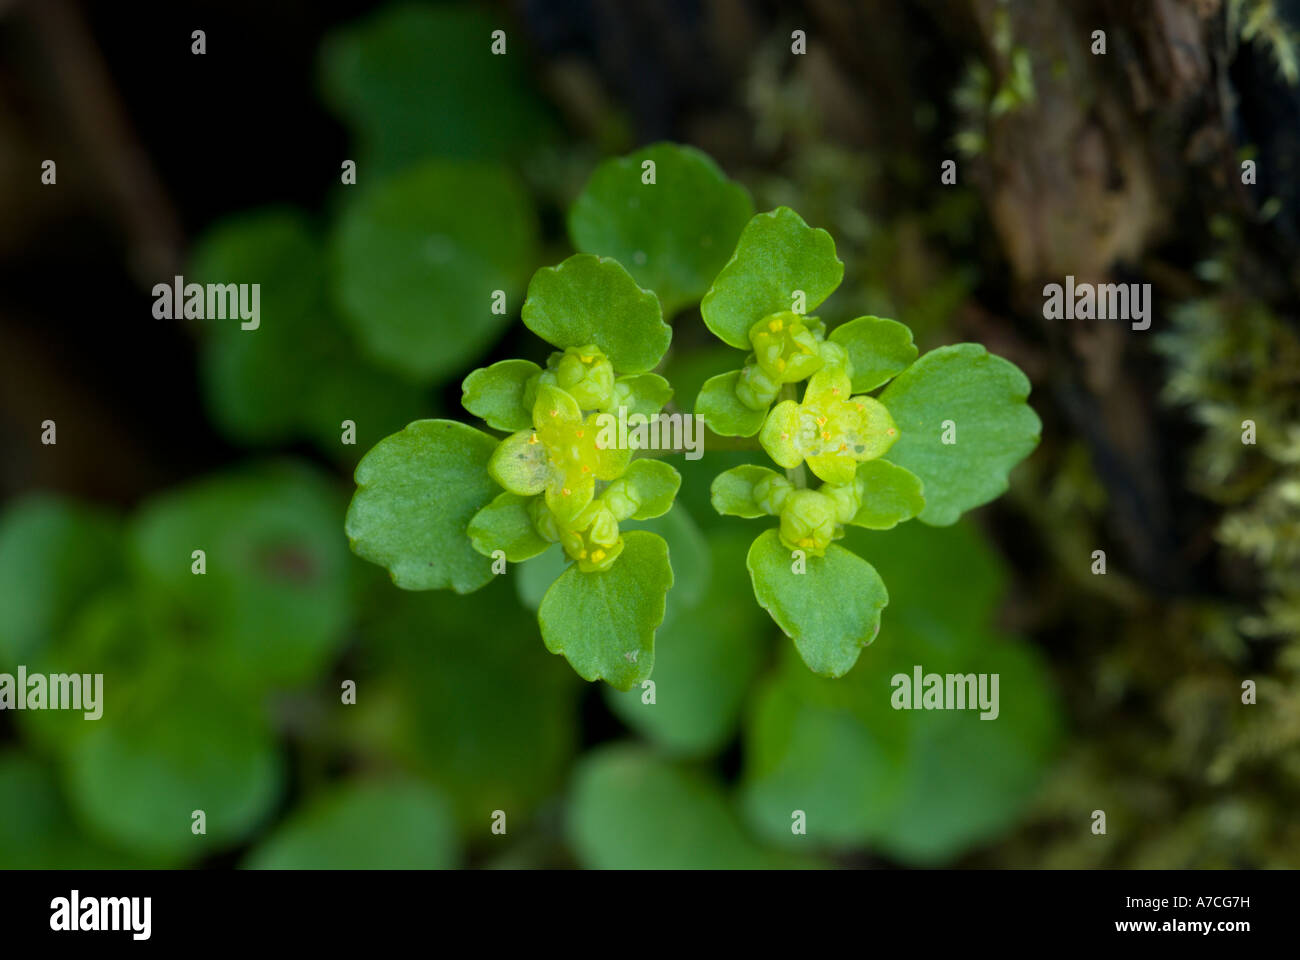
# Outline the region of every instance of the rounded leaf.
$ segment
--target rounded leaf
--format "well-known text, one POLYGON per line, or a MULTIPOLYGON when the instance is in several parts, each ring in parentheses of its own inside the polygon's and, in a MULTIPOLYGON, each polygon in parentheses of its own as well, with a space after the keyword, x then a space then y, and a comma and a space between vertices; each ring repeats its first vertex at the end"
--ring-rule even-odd
POLYGON ((735 391, 741 375, 740 370, 709 377, 702 387, 696 401, 695 412, 714 433, 723 436, 749 437, 759 432, 767 415, 767 409, 754 409, 741 402, 735 391))
POLYGON ((770 484, 784 479, 781 474, 762 466, 747 464, 724 471, 715 478, 711 487, 711 501, 718 514, 750 518, 754 518, 769 515, 771 511, 759 504, 755 495, 755 487, 765 481, 770 484))
POLYGON ((191 655, 205 657, 205 666, 222 675, 235 676, 253 688, 305 680, 328 661, 342 643, 352 611, 347 587, 349 558, 337 530, 343 503, 331 479, 293 464, 273 463, 206 478, 149 499, 132 521, 129 538, 132 561, 141 596, 139 603, 149 622, 163 635, 184 638, 191 655), (203 550, 204 575, 194 574, 195 550, 203 550))
POLYGON ((457 864, 455 825, 446 801, 434 789, 413 781, 353 783, 333 788, 298 811, 247 857, 245 868, 279 870, 405 870, 449 869, 457 864))
POLYGON ((522 312, 523 322, 541 338, 558 347, 565 348, 596 344, 620 373, 643 373, 657 365, 667 349, 671 338, 671 328, 663 322, 661 308, 654 294, 641 288, 617 260, 578 253, 557 266, 539 269, 531 279, 522 312))
POLYGON ((770 528, 753 541, 747 560, 755 596, 785 633, 792 638, 803 660, 814 673, 835 678, 847 673, 857 661, 862 648, 873 641, 880 628, 881 611, 888 603, 888 593, 877 571, 869 563, 839 545, 831 544, 822 557, 806 556, 804 573, 795 573, 791 552, 781 544, 777 531, 770 528))
MULTIPOLYGON (((320 72, 324 98, 350 128, 359 146, 358 179, 377 178, 431 155, 481 160, 511 160, 522 150, 544 139, 553 125, 522 56, 495 55, 490 34, 503 25, 487 11, 468 4, 396 4, 331 33, 320 48, 320 72)), ((516 36, 511 32, 509 53, 516 53, 516 36)))
POLYGON ((119 523, 108 514, 67 499, 39 493, 11 502, 0 519, 0 664, 28 663, 42 653, 74 616, 74 606, 121 574, 123 570, 119 523))
POLYGON ((418 382, 436 382, 459 370, 485 351, 510 321, 508 315, 493 312, 494 291, 503 291, 508 299, 518 294, 535 259, 537 229, 531 202, 515 175, 503 168, 430 161, 360 193, 337 222, 334 238, 336 294, 342 311, 364 350, 373 360, 418 382))
POLYGON ((326 453, 355 460, 357 446, 339 444, 343 420, 354 421, 358 443, 367 445, 397 429, 428 406, 418 386, 395 377, 358 354, 354 338, 329 296, 329 271, 324 244, 305 215, 295 210, 269 209, 240 214, 206 231, 185 271, 186 279, 203 284, 258 283, 258 328, 245 331, 237 314, 227 306, 226 318, 207 316, 199 359, 205 407, 223 434, 243 444, 279 443, 304 436, 314 439, 326 453))
POLYGON ((1028 379, 1013 363, 989 353, 982 345, 966 342, 929 351, 899 376, 879 396, 899 427, 900 437, 888 454, 888 460, 914 473, 924 484, 926 505, 918 517, 924 522, 940 526, 954 523, 964 511, 993 500, 1008 488, 1008 472, 1034 449, 1040 440, 1041 421, 1026 401, 1031 388, 1028 379))
POLYGON ((692 147, 661 143, 601 163, 571 208, 568 222, 570 235, 578 251, 612 257, 623 263, 639 285, 657 293, 666 316, 701 298, 727 260, 741 232, 755 210, 746 188, 728 179, 710 157, 692 147), (655 164, 655 183, 643 183, 644 162, 655 164))
POLYGON ((918 515, 925 506, 921 480, 910 472, 887 461, 878 459, 860 464, 856 475, 862 486, 859 510, 849 522, 854 525, 870 529, 885 530, 918 515))
MULTIPOLYGON (((619 487, 619 492, 628 498, 635 508, 630 517, 636 520, 648 520, 661 516, 670 510, 682 481, 680 475, 672 465, 662 460, 640 459, 632 462, 623 476, 611 485, 611 489, 619 487)), ((618 520, 627 519, 627 515, 621 516, 616 515, 618 520)), ((608 490, 605 495, 607 499, 611 496, 608 490)))
POLYGON ((589 681, 603 679, 622 691, 648 678, 654 666, 654 633, 664 618, 666 596, 674 580, 666 542, 659 536, 643 531, 630 531, 624 535, 624 552, 608 571, 585 573, 571 564, 547 590, 537 615, 546 649, 555 654, 563 654, 580 676, 589 681))
POLYGON ((915 360, 917 353, 910 328, 894 320, 865 316, 844 323, 831 332, 828 339, 844 348, 847 353, 852 369, 852 393, 862 393, 875 389, 903 371, 915 360))
POLYGON ((525 402, 525 389, 529 379, 541 373, 541 368, 530 360, 508 359, 474 371, 462 383, 462 404, 466 410, 482 419, 495 429, 512 432, 532 427, 532 410, 525 402))
POLYGON ((568 833, 580 862, 589 869, 748 869, 789 866, 787 860, 763 850, 747 835, 718 785, 694 772, 673 766, 643 748, 614 744, 587 756, 577 770, 568 815, 568 833))
POLYGON ((469 523, 468 534, 474 549, 490 558, 496 549, 503 551, 507 560, 512 563, 525 561, 545 551, 551 544, 537 533, 528 508, 529 499, 509 492, 503 492, 474 516, 469 523))
POLYGON ((356 555, 387 568, 396 586, 413 590, 450 588, 461 594, 477 589, 492 579, 490 561, 474 549, 466 532, 471 518, 499 492, 487 472, 487 464, 498 444, 493 437, 453 420, 419 420, 380 442, 359 462, 355 475, 358 487, 347 513, 346 531, 356 555))
POLYGON ((261 704, 244 690, 227 689, 219 675, 193 664, 169 664, 146 675, 129 692, 118 688, 116 703, 88 732, 70 745, 66 759, 67 795, 87 826, 125 850, 171 862, 185 860, 244 839, 271 813, 285 782, 285 766, 261 704), (191 834, 191 812, 199 808, 206 814, 206 834, 191 834))
POLYGON ((756 322, 771 314, 792 310, 797 290, 804 292, 804 313, 815 309, 837 288, 843 277, 843 263, 837 258, 833 239, 826 230, 810 228, 790 207, 780 207, 752 218, 742 232, 733 256, 718 275, 701 303, 701 314, 708 328, 725 342, 743 351, 750 348, 749 332, 756 322))

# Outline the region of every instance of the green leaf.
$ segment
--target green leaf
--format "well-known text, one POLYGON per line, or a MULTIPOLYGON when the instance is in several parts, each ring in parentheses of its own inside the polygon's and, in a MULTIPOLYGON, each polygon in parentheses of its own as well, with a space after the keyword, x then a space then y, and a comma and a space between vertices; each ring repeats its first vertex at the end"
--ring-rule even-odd
POLYGON ((649 417, 661 411, 671 398, 674 392, 673 388, 665 378, 657 374, 648 373, 618 378, 616 382, 616 401, 612 409, 616 413, 619 406, 626 407, 628 418, 637 413, 649 417))
POLYGON ((1008 489, 1008 472, 1038 445, 1042 422, 1026 402, 1031 387, 1026 377, 1014 364, 989 353, 979 344, 968 343, 942 347, 925 354, 890 384, 880 397, 899 428, 899 437, 886 459, 913 472, 923 482, 926 504, 918 518, 927 523, 941 526, 954 523, 964 511, 991 501, 1008 489), (943 443, 949 421, 956 438, 954 443, 943 443))
POLYGON ((607 746, 587 756, 576 772, 569 809, 567 831, 580 863, 588 869, 750 869, 789 866, 791 861, 763 850, 746 834, 718 786, 696 773, 671 765, 643 749, 628 745, 607 746))
POLYGON ((827 339, 845 348, 852 366, 852 391, 856 394, 873 390, 905 370, 916 358, 918 350, 913 343, 912 332, 907 326, 893 320, 866 316, 844 323, 831 332, 827 339))
POLYGON ((515 176, 506 169, 430 161, 358 194, 336 224, 333 242, 336 299, 362 348, 374 361, 420 383, 437 382, 462 369, 486 350, 509 323, 509 316, 493 312, 494 291, 503 291, 509 303, 521 290, 536 255, 536 222, 529 198, 515 176))
POLYGON ((596 344, 620 373, 643 373, 658 365, 671 340, 671 328, 663 322, 660 306, 654 294, 640 288, 618 261, 579 253, 557 266, 539 269, 531 279, 522 312, 523 322, 541 338, 560 348, 596 344))
POLYGON ((294 464, 271 463, 212 477, 160 495, 143 504, 130 527, 130 543, 133 565, 147 619, 163 636, 178 637, 212 669, 254 687, 300 681, 313 675, 341 646, 352 610, 347 588, 349 559, 338 534, 338 517, 343 505, 334 485, 322 475, 294 464), (202 550, 205 573, 196 574, 195 550, 202 550))
POLYGON ((466 410, 482 419, 495 429, 512 432, 528 429, 532 426, 532 410, 525 402, 525 390, 527 382, 542 371, 537 364, 521 359, 508 359, 474 371, 462 383, 462 404, 466 410))
POLYGON ((323 245, 304 215, 295 210, 269 209, 239 215, 205 232, 185 276, 196 283, 228 284, 254 282, 259 284, 259 326, 245 331, 237 314, 226 319, 207 317, 200 360, 205 406, 222 433, 242 444, 272 444, 309 436, 328 454, 355 459, 356 447, 341 444, 343 420, 353 421, 360 444, 374 443, 429 407, 421 389, 390 375, 359 356, 351 334, 330 302, 327 263, 323 245))
POLYGON ((469 523, 468 533, 475 550, 490 558, 495 550, 502 550, 510 563, 520 563, 545 551, 551 544, 537 533, 528 509, 529 499, 504 491, 474 516, 469 523))
POLYGON ((768 529, 755 540, 746 559, 756 599, 792 640, 809 669, 820 676, 841 677, 855 665, 863 647, 874 640, 880 628, 881 610, 890 602, 884 583, 872 565, 839 545, 831 544, 823 557, 807 556, 805 573, 794 573, 791 552, 781 544, 776 529, 768 529))
POLYGON ((77 603, 121 574, 123 568, 119 523, 107 513, 52 495, 36 494, 11 502, 0 519, 0 670, 38 658, 75 615, 77 603))
POLYGON ((10 870, 53 869, 130 869, 145 865, 122 854, 112 852, 89 840, 76 827, 51 772, 39 762, 12 749, 0 750, 0 809, 5 813, 0 819, 0 869, 10 870))
POLYGON ((346 530, 355 554, 387 568, 396 586, 411 590, 451 588, 458 593, 469 593, 491 580, 490 561, 474 550, 467 534, 468 522, 499 492, 487 472, 487 464, 498 443, 491 436, 457 422, 444 420, 420 420, 380 442, 360 461, 355 474, 358 487, 347 513, 346 530))
POLYGON ((320 74, 325 99, 350 127, 359 143, 358 183, 362 184, 428 156, 509 160, 547 135, 552 123, 525 66, 527 55, 516 46, 518 34, 511 31, 506 56, 492 54, 492 31, 506 25, 465 3, 434 6, 404 5, 391 7, 329 35, 321 47, 320 74))
POLYGON ((714 433, 723 436, 749 437, 759 432, 768 413, 766 409, 755 410, 741 402, 736 393, 736 386, 742 372, 738 370, 712 377, 705 382, 696 401, 695 412, 714 433))
POLYGON ((869 845, 901 861, 926 865, 950 860, 1013 825, 1031 798, 1059 737, 1060 717, 1046 668, 1030 647, 989 631, 995 607, 1006 585, 1000 559, 968 523, 939 528, 910 523, 884 533, 851 533, 854 546, 876 559, 891 588, 890 618, 884 631, 847 678, 831 681, 811 676, 792 656, 763 687, 745 736, 744 807, 756 829, 774 842, 790 843, 789 811, 796 806, 807 811, 811 835, 795 840, 828 847, 869 845), (913 677, 917 665, 926 673, 999 674, 998 718, 981 720, 978 710, 894 710, 895 676, 913 677))
POLYGON ((697 605, 709 587, 710 555, 708 544, 688 509, 683 504, 674 504, 673 508, 662 516, 647 520, 627 520, 620 524, 622 531, 644 530, 661 536, 668 545, 674 583, 668 593, 663 626, 670 624, 681 614, 697 605))
POLYGON ((860 508, 850 523, 868 529, 887 530, 918 515, 925 505, 921 481, 912 473, 885 460, 878 459, 859 464, 856 476, 863 484, 860 508))
MULTIPOLYGON (((656 636, 654 679, 656 694, 654 703, 645 703, 640 688, 622 694, 607 688, 603 693, 612 710, 631 727, 671 754, 690 757, 707 755, 722 749, 734 733, 742 704, 758 669, 767 656, 772 626, 757 605, 721 602, 717 599, 744 595, 749 589, 744 563, 750 540, 748 530, 734 530, 712 534, 708 542, 711 556, 710 593, 660 628, 656 636)), ((676 565, 677 553, 670 548, 670 555, 676 565)))
POLYGON ((459 826, 469 837, 483 837, 491 810, 507 810, 510 829, 525 828, 528 816, 560 790, 578 741, 578 700, 585 688, 565 662, 545 652, 535 617, 516 602, 507 577, 498 577, 485 589, 467 597, 443 593, 376 594, 359 629, 366 653, 360 689, 373 691, 348 710, 347 729, 356 733, 355 751, 429 780, 451 801, 459 826), (351 720, 350 710, 362 711, 351 720))
POLYGON ((108 841, 132 853, 169 862, 188 861, 244 839, 270 814, 283 790, 285 767, 260 703, 246 692, 228 689, 221 675, 195 664, 159 664, 128 690, 121 685, 108 688, 109 706, 90 731, 71 745, 66 759, 67 795, 84 823, 108 841), (191 814, 198 809, 206 814, 206 834, 193 834, 191 814))
POLYGON ((681 476, 673 466, 663 460, 639 459, 632 462, 624 476, 611 485, 624 485, 632 501, 640 505, 632 515, 633 520, 649 520, 664 515, 672 508, 674 499, 681 484, 681 476))
POLYGON ((660 143, 600 164, 570 210, 568 224, 574 246, 581 252, 613 257, 626 266, 638 284, 657 293, 667 317, 701 298, 726 262, 745 224, 755 212, 746 188, 728 179, 709 156, 691 147, 660 143), (643 184, 643 164, 648 160, 655 164, 655 183, 643 184))
POLYGON ((626 690, 648 678, 654 666, 654 633, 664 618, 666 596, 674 580, 666 542, 661 537, 640 530, 624 533, 625 551, 607 572, 583 573, 573 564, 550 586, 539 608, 538 617, 545 645, 552 653, 563 654, 580 676, 589 681, 603 679, 618 689, 626 690))
POLYGON ((765 480, 770 482, 782 480, 782 475, 768 468, 751 464, 746 464, 723 472, 714 479, 711 489, 711 500, 715 510, 720 514, 748 518, 754 518, 769 515, 769 511, 757 502, 754 495, 754 487, 765 480))
POLYGON ((843 275, 843 263, 836 257, 834 241, 826 230, 810 228, 797 213, 785 206, 757 215, 745 226, 732 257, 716 278, 701 304, 702 317, 711 331, 726 343, 741 350, 750 350, 749 332, 755 323, 772 313, 791 310, 796 289, 805 293, 805 312, 812 312, 838 287, 843 275))
POLYGON ((244 866, 251 869, 278 870, 407 870, 450 869, 457 864, 455 828, 446 802, 434 789, 414 781, 397 780, 389 782, 356 782, 333 788, 296 813, 248 856, 244 866))

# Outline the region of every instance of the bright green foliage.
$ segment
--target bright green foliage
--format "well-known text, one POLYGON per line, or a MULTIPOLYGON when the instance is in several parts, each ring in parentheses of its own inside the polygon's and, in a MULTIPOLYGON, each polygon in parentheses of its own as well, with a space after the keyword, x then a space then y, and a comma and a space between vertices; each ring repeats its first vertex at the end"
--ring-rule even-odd
POLYGON ((529 498, 506 491, 500 494, 469 521, 468 531, 474 550, 490 558, 495 551, 501 550, 509 562, 518 563, 530 559, 546 550, 552 544, 537 532, 529 506, 529 498))
POLYGON ((388 569, 396 585, 404 589, 450 588, 462 594, 480 588, 492 577, 489 560, 474 549, 466 534, 470 519, 492 499, 496 489, 486 469, 497 442, 487 434, 454 421, 428 420, 415 422, 376 445, 359 463, 356 472, 357 491, 347 512, 346 531, 355 553, 388 569))
POLYGON ((333 245, 336 299, 363 350, 372 360, 421 383, 439 381, 462 369, 492 343, 509 322, 508 314, 494 312, 494 291, 503 291, 507 304, 520 292, 535 258, 537 228, 531 204, 517 178, 504 168, 431 160, 358 193, 336 224, 333 245))
POLYGON ((846 350, 852 372, 852 392, 863 393, 877 388, 906 369, 917 357, 917 348, 913 345, 911 329, 897 321, 869 316, 850 321, 834 329, 827 339, 846 350))
POLYGON ((897 524, 917 516, 926 505, 921 481, 908 471, 885 460, 878 459, 863 463, 858 467, 856 477, 860 507, 848 523, 870 529, 888 530, 897 524))
POLYGON ((564 655, 579 675, 590 682, 601 678, 622 691, 648 678, 654 665, 654 632, 664 619, 665 599, 674 579, 665 540, 646 531, 628 531, 619 561, 603 572, 589 573, 581 571, 576 564, 568 568, 549 588, 539 608, 538 617, 546 647, 553 653, 564 655))
POLYGON ((529 285, 521 319, 537 335, 560 348, 596 345, 621 373, 642 373, 651 370, 662 359, 671 338, 671 329, 663 321, 659 303, 654 294, 641 288, 618 261, 586 254, 573 255, 558 266, 538 270, 529 285))
POLYGON ((752 869, 790 867, 797 861, 763 850, 746 832, 717 785, 695 773, 672 765, 642 749, 618 744, 589 755, 579 767, 574 782, 568 818, 568 834, 583 867, 594 869, 752 869))
POLYGON ((110 516, 69 501, 46 495, 36 495, 11 503, 0 520, 0 673, 42 654, 71 619, 76 602, 119 576, 122 568, 118 523, 110 516))
POLYGON ((491 31, 504 25, 470 4, 406 5, 386 9, 327 38, 320 54, 320 73, 325 99, 350 126, 360 146, 358 183, 397 171, 427 156, 502 161, 515 156, 518 150, 545 138, 552 124, 523 66, 526 53, 512 45, 500 56, 491 50, 491 31), (464 100, 472 96, 474 109, 465 109, 464 100))
POLYGON ((701 313, 708 328, 723 341, 742 350, 750 348, 749 331, 764 317, 793 309, 797 290, 804 294, 803 313, 815 309, 838 287, 843 275, 843 264, 836 258, 834 241, 825 230, 811 228, 791 209, 784 207, 753 217, 741 233, 735 252, 715 280, 701 303, 701 313))
POLYGON ((484 420, 494 429, 512 432, 529 428, 532 424, 532 405, 526 401, 527 384, 541 373, 541 367, 530 361, 511 358, 474 371, 464 380, 462 403, 466 410, 484 420))
POLYGON ((186 271, 187 280, 203 284, 259 283, 259 327, 244 331, 238 314, 230 311, 224 319, 207 314, 200 364, 205 402, 212 418, 226 435, 243 443, 276 443, 307 435, 332 454, 356 449, 340 443, 343 420, 354 421, 359 442, 384 436, 426 405, 420 390, 363 358, 329 296, 328 265, 323 244, 303 214, 289 210, 265 210, 242 215, 212 228, 203 237, 186 271))
POLYGON ((700 306, 706 325, 727 344, 751 351, 742 370, 711 376, 700 389, 695 408, 718 435, 758 436, 763 449, 787 476, 754 465, 737 466, 718 475, 711 490, 714 509, 721 515, 778 518, 778 526, 757 539, 748 559, 756 598, 794 642, 810 668, 819 675, 840 676, 854 664, 862 646, 875 638, 888 594, 873 566, 835 544, 851 525, 883 530, 914 517, 936 524, 953 523, 963 511, 990 500, 1006 488, 1006 473, 1036 446, 1040 422, 1026 403, 1029 383, 1015 366, 972 343, 946 347, 918 359, 910 329, 895 321, 868 316, 840 325, 828 337, 823 322, 807 315, 837 287, 843 272, 829 234, 811 228, 787 207, 754 217, 742 234, 733 257, 717 278, 700 306), (965 446, 951 440, 959 419, 965 446), (822 485, 807 488, 809 471, 822 485), (866 393, 890 383, 877 398, 866 393))
POLYGON ((742 370, 713 376, 703 386, 696 401, 695 413, 704 419, 710 429, 721 436, 752 436, 760 430, 767 414, 767 406, 755 408, 744 403, 738 395, 742 370))
POLYGON ((192 654, 204 656, 204 664, 216 674, 237 676, 255 688, 268 684, 297 682, 311 675, 333 656, 342 640, 347 616, 347 553, 337 535, 336 519, 343 503, 333 487, 316 474, 288 464, 248 469, 168 492, 144 504, 129 530, 130 555, 147 624, 163 634, 184 636, 192 654), (194 574, 193 550, 203 549, 206 574, 194 574))
POLYGON ((582 252, 612 257, 625 265, 638 284, 657 293, 667 316, 699 300, 724 264, 754 209, 747 190, 727 178, 710 157, 691 147, 662 143, 601 163, 569 211, 569 231, 575 247, 582 252), (646 161, 654 162, 655 182, 646 183, 646 161))
POLYGON ((457 864, 455 829, 447 804, 436 791, 413 781, 351 783, 318 797, 282 826, 250 855, 244 866, 253 869, 324 870, 447 869, 457 864))
POLYGON ((833 544, 820 556, 807 556, 805 572, 795 573, 790 555, 775 530, 767 530, 754 541, 747 560, 756 599, 793 641, 808 668, 820 675, 838 678, 850 670, 857 660, 862 647, 874 640, 879 630, 881 610, 889 601, 888 591, 874 567, 845 548, 833 544))
POLYGON ((814 846, 869 845, 901 860, 925 864, 950 859, 1014 823, 1044 770, 1059 734, 1059 717, 1044 667, 1025 645, 989 630, 1005 576, 997 559, 967 525, 939 529, 913 524, 889 532, 860 535, 892 586, 891 642, 871 645, 850 675, 836 682, 815 678, 790 657, 763 686, 746 732, 746 767, 742 792, 749 820, 772 842, 790 842, 789 810, 799 806, 817 826, 814 846), (912 676, 917 664, 927 673, 999 674, 998 717, 981 721, 978 710, 894 710, 894 675, 912 676))
POLYGON ((926 505, 919 518, 928 523, 942 526, 955 522, 962 512, 992 500, 1008 489, 1007 473, 1038 445, 1042 423, 1026 402, 1031 385, 1016 365, 989 353, 979 344, 958 344, 929 352, 896 378, 879 397, 893 415, 901 436, 887 458, 915 474, 924 484, 926 505), (945 433, 953 442, 945 443, 945 433))

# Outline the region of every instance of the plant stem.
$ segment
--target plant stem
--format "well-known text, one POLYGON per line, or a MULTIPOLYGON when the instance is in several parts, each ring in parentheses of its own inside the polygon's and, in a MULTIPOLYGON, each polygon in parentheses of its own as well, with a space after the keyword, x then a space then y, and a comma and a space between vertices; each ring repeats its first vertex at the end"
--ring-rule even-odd
MULTIPOLYGON (((798 466, 785 470, 786 476, 790 483, 797 489, 803 489, 807 487, 807 479, 804 465, 801 461, 798 466)), ((782 384, 780 400, 798 400, 795 384, 791 383, 782 384)))

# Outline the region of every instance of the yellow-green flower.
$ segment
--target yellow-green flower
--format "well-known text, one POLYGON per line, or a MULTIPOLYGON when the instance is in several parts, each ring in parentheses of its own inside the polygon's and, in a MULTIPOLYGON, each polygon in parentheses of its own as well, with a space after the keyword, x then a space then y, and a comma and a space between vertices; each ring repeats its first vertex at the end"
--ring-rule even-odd
POLYGON ((507 490, 522 496, 544 493, 546 504, 563 528, 591 503, 594 497, 596 480, 612 481, 626 470, 632 451, 600 448, 597 443, 599 428, 595 412, 584 418, 578 403, 567 391, 543 382, 538 387, 533 413, 533 429, 520 431, 505 439, 491 458, 488 467, 490 475, 507 490))
POLYGON ((858 463, 881 457, 897 439, 898 430, 888 410, 876 400, 867 396, 850 397, 851 379, 843 365, 822 368, 811 377, 801 402, 787 400, 777 404, 770 413, 761 431, 760 442, 775 462, 790 470, 805 461, 814 474, 827 483, 847 484, 853 481, 858 463))

